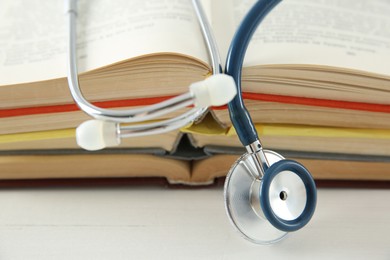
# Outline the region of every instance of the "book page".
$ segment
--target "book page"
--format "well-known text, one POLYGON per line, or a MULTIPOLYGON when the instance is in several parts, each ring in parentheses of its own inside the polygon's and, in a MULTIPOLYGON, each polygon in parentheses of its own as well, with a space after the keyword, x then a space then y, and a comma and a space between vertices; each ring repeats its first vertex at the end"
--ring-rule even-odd
MULTIPOLYGON (((248 49, 244 64, 246 66, 251 66, 265 64, 316 64, 354 69, 383 74, 390 75, 390 2, 385 0, 375 0, 371 1, 361 0, 284 0, 266 17, 257 30, 248 49)), ((236 29, 243 17, 255 1, 251 0, 233 0, 226 2, 225 12, 230 12, 233 18, 230 22, 225 13, 218 18, 219 28, 231 26, 236 29)), ((229 42, 235 31, 230 29, 225 29, 225 34, 221 42, 229 42)), ((226 43, 222 43, 221 46, 227 51, 226 43)))
MULTIPOLYGON (((208 63, 207 51, 204 46, 202 35, 190 0, 185 1, 181 0, 160 1, 154 0, 118 0, 114 1, 104 0, 96 0, 92 1, 80 0, 78 4, 78 26, 77 33, 79 68, 79 73, 142 55, 159 52, 176 52, 195 57, 208 63)), ((52 79, 66 76, 68 35, 67 34, 67 16, 64 12, 64 1, 60 0, 9 0, 0 2, 0 85, 4 85, 52 79)), ((209 12, 208 6, 203 7, 209 12)))
MULTIPOLYGON (((236 5, 240 3, 240 1, 232 0, 209 0, 212 16, 211 23, 213 30, 217 43, 223 65, 223 69, 225 66, 226 58, 229 47, 233 36, 239 21, 242 18, 238 16, 236 18, 234 9, 236 5)), ((252 3, 248 3, 244 6, 250 7, 252 3)))

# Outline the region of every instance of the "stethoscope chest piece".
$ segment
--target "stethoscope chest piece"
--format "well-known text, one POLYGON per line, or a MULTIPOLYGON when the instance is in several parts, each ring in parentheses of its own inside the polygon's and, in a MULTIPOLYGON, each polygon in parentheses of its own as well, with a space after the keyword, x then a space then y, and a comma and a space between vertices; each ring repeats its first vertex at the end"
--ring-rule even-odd
POLYGON ((296 169, 301 165, 293 161, 286 160, 280 155, 272 151, 264 150, 264 153, 270 165, 265 175, 260 179, 257 172, 253 158, 250 154, 246 153, 233 165, 226 178, 224 193, 225 207, 232 224, 246 239, 259 244, 268 244, 276 242, 286 236, 288 232, 297 230, 305 225, 310 219, 314 211, 316 200, 316 196, 312 194, 312 187, 315 187, 310 175, 306 179, 306 172, 301 174, 301 169, 296 169))

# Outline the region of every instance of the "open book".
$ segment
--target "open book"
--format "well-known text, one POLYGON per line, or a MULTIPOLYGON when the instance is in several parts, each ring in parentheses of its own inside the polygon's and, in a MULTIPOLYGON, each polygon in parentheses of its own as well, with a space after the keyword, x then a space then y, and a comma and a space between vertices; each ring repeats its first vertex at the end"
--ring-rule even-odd
MULTIPOLYGON (((243 91, 247 107, 259 128, 285 127, 290 134, 275 137, 264 135, 271 148, 294 150, 298 140, 303 143, 303 151, 357 153, 356 144, 362 140, 371 146, 369 155, 389 156, 390 124, 390 18, 390 4, 385 1, 346 0, 341 2, 326 3, 318 0, 285 0, 270 13, 255 34, 246 55, 243 71, 243 91), (290 131, 318 126, 318 136, 294 135, 290 131), (342 149, 335 146, 328 150, 329 138, 340 136, 334 140, 342 149), (349 137, 342 128, 358 133, 349 137), (332 131, 333 135, 323 138, 327 131, 332 131), (362 129, 371 133, 358 135, 362 129), (375 131, 382 131, 378 139, 375 131)), ((97 0, 92 4, 86 1, 79 1, 78 30, 78 56, 80 85, 87 99, 102 107, 121 108, 149 105, 186 91, 190 83, 203 79, 212 73, 201 32, 190 1, 123 1, 119 4, 104 0, 97 0)), ((28 0, 2 1, 0 12, 0 122, 0 150, 71 149, 76 148, 70 131, 87 118, 73 102, 66 81, 67 53, 67 30, 62 1, 45 1, 38 5, 28 0)), ((255 1, 203 0, 203 6, 211 22, 224 60, 235 30, 245 13, 255 1)), ((209 129, 211 133, 193 132, 199 122, 187 130, 195 146, 216 146, 238 147, 237 138, 225 136, 233 132, 226 107, 212 109, 210 117, 215 120, 216 129, 209 129)), ((177 132, 162 136, 125 140, 123 147, 135 148, 156 146, 168 151, 174 148, 182 134, 177 132)))
MULTIPOLYGON (((367 127, 389 127, 390 97, 390 34, 387 29, 390 23, 388 2, 382 1, 351 1, 331 4, 320 1, 285 0, 260 25, 247 52, 243 74, 243 88, 246 99, 253 101, 247 103, 250 110, 262 109, 265 101, 268 107, 267 113, 253 113, 254 121, 285 123, 287 116, 299 113, 299 117, 294 115, 292 123, 303 124, 338 125, 346 120, 349 127, 360 127, 362 123, 367 127), (284 113, 279 113, 279 103, 287 104, 294 108, 284 113), (382 119, 376 120, 377 115, 382 119)), ((79 1, 78 47, 80 81, 83 92, 90 101, 112 101, 103 105, 112 107, 135 106, 141 103, 136 101, 142 97, 146 103, 151 98, 163 99, 184 92, 190 83, 205 78, 210 72, 209 61, 197 20, 193 13, 190 1, 126 1, 114 5, 110 1, 100 0, 91 5, 86 1, 79 1)), ((33 114, 38 120, 45 121, 48 117, 39 115, 61 111, 66 112, 78 110, 75 106, 60 106, 73 103, 66 82, 66 54, 67 38, 66 18, 61 1, 48 1, 38 7, 30 1, 3 1, 1 10, 0 65, 0 107, 3 118, 33 114), (34 107, 32 111, 19 109, 34 107)), ((220 47, 221 57, 225 57, 230 41, 239 22, 254 1, 214 1, 204 1, 204 8, 208 14, 220 47)), ((215 114, 227 123, 226 109, 215 114)), ((68 123, 58 128, 70 127, 68 123)))
MULTIPOLYGON (((237 154, 216 154, 207 158, 194 161, 180 160, 148 154, 122 153, 112 152, 105 154, 82 154, 78 153, 54 154, 40 154, 33 156, 22 154, 11 156, 0 156, 0 186, 8 180, 35 180, 62 179, 105 178, 144 177, 162 177, 167 179, 169 183, 176 184, 201 185, 212 184, 217 178, 224 177, 237 159, 237 154), (26 172, 26 164, 30 166, 26 172)), ((296 159, 306 166, 316 180, 330 180, 367 181, 379 181, 389 184, 390 178, 388 171, 390 164, 389 160, 380 161, 370 157, 365 161, 360 161, 355 158, 336 158, 319 159, 314 157, 310 158, 299 156, 294 156, 290 154, 289 158, 296 159)))

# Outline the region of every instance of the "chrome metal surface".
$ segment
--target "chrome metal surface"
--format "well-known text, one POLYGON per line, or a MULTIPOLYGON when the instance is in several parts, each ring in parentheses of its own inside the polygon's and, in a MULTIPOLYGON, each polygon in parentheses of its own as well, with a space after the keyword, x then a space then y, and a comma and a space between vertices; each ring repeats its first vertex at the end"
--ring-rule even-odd
POLYGON ((271 207, 275 214, 280 218, 286 220, 292 220, 296 219, 300 216, 303 211, 305 207, 307 198, 306 195, 306 189, 304 184, 301 178, 293 172, 289 171, 283 171, 278 174, 272 181, 270 185, 269 195, 271 207))
POLYGON ((68 67, 68 85, 75 103, 87 114, 97 119, 126 123, 140 122, 141 121, 150 120, 176 110, 193 104, 193 98, 189 92, 160 103, 143 108, 127 110, 115 110, 99 108, 88 102, 84 97, 80 88, 78 80, 77 52, 76 47, 77 39, 76 34, 77 30, 76 25, 76 17, 77 17, 75 9, 71 9, 73 10, 68 12, 69 22, 68 67))
MULTIPOLYGON (((68 51, 68 83, 70 91, 75 102, 85 113, 96 119, 118 122, 119 123, 137 123, 154 119, 177 110, 194 104, 194 100, 191 93, 186 93, 159 103, 139 109, 123 110, 114 110, 101 108, 92 104, 85 99, 80 88, 78 80, 77 53, 76 47, 77 39, 76 17, 77 17, 77 0, 65 0, 65 10, 68 17, 68 32, 69 36, 68 51)), ((155 123, 138 124, 133 127, 120 127, 120 137, 128 137, 164 133, 184 126, 196 120, 206 112, 208 108, 197 108, 190 110, 183 115, 175 117, 171 119, 155 123)), ((221 63, 216 43, 206 16, 198 0, 193 0, 193 6, 201 28, 207 47, 208 52, 213 68, 213 74, 221 73, 221 63)))
MULTIPOLYGON (((276 242, 286 236, 286 232, 278 230, 267 221, 262 213, 258 199, 260 180, 254 177, 257 174, 252 172, 257 170, 253 160, 253 157, 247 153, 240 157, 232 167, 228 174, 225 182, 224 195, 225 207, 230 220, 234 227, 247 239, 255 243, 262 244, 267 244, 276 242)), ((280 160, 284 159, 282 156, 272 151, 264 150, 264 153, 268 161, 271 165, 280 160)))
POLYGON ((253 173, 257 173, 257 178, 262 179, 265 171, 270 165, 264 153, 260 140, 258 140, 246 146, 245 147, 249 155, 250 154, 253 158, 254 164, 257 170, 253 173))
POLYGON ((221 61, 216 41, 212 32, 211 27, 209 23, 205 13, 199 0, 193 0, 192 3, 200 25, 208 51, 209 56, 211 63, 213 71, 213 74, 217 74, 222 72, 221 61))

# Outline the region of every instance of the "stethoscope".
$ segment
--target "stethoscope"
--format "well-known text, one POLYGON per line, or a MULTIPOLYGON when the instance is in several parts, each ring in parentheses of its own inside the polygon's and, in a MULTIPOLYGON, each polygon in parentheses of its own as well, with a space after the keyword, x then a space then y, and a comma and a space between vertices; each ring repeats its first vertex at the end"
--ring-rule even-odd
POLYGON ((273 151, 263 150, 262 146, 251 118, 243 102, 241 90, 241 72, 246 50, 253 34, 262 20, 282 0, 258 0, 247 14, 236 32, 229 49, 226 64, 225 73, 233 77, 237 85, 237 95, 228 105, 231 120, 242 144, 246 147, 247 152, 232 166, 225 183, 224 197, 228 216, 235 227, 248 239, 256 243, 270 243, 278 241, 288 233, 300 229, 309 222, 315 210, 316 204, 316 187, 313 179, 308 170, 298 162, 284 159, 281 155, 273 151))
POLYGON ((212 33, 204 11, 198 0, 193 0, 193 5, 199 21, 212 65, 213 75, 202 81, 194 83, 189 87, 189 92, 150 106, 138 109, 122 110, 103 109, 92 104, 85 99, 81 91, 78 80, 78 74, 76 48, 76 32, 77 0, 66 0, 66 12, 68 15, 69 41, 68 48, 68 83, 71 94, 75 102, 85 113, 94 118, 81 124, 76 131, 76 137, 78 145, 87 150, 98 150, 108 147, 119 145, 122 138, 160 134, 184 127, 204 115, 208 107, 226 105, 236 94, 236 89, 234 81, 231 77, 221 73, 221 65, 219 54, 215 40, 212 33), (155 122, 151 121, 168 114, 190 106, 194 106, 190 110, 178 116, 166 120, 162 120, 155 122), (134 123, 123 127, 122 123, 134 123))
POLYGON ((228 104, 229 111, 231 120, 241 142, 245 147, 247 152, 237 160, 230 170, 226 178, 224 189, 224 198, 227 214, 232 224, 244 237, 253 242, 261 244, 266 244, 278 241, 289 233, 300 229, 308 223, 314 214, 316 203, 316 188, 313 178, 305 167, 296 161, 284 159, 281 155, 275 152, 263 149, 254 125, 242 99, 241 82, 241 72, 246 50, 253 34, 262 20, 282 0, 260 0, 255 3, 246 16, 237 30, 230 47, 226 62, 225 75, 221 73, 221 64, 215 41, 203 10, 198 0, 192 1, 197 17, 199 21, 213 67, 213 76, 203 81, 192 84, 189 92, 146 108, 121 111, 110 110, 98 108, 86 101, 82 95, 78 84, 76 60, 76 29, 75 25, 76 7, 75 1, 69 0, 67 11, 69 15, 69 66, 68 79, 70 90, 75 101, 83 111, 95 118, 80 125, 76 131, 77 141, 81 147, 91 150, 101 149, 105 147, 119 144, 121 138, 144 135, 157 134, 180 128, 194 121, 207 111, 207 107, 228 104), (141 123, 190 105, 195 106, 187 112, 174 118, 152 123, 141 123), (120 123, 138 123, 130 126, 120 126, 120 123))

